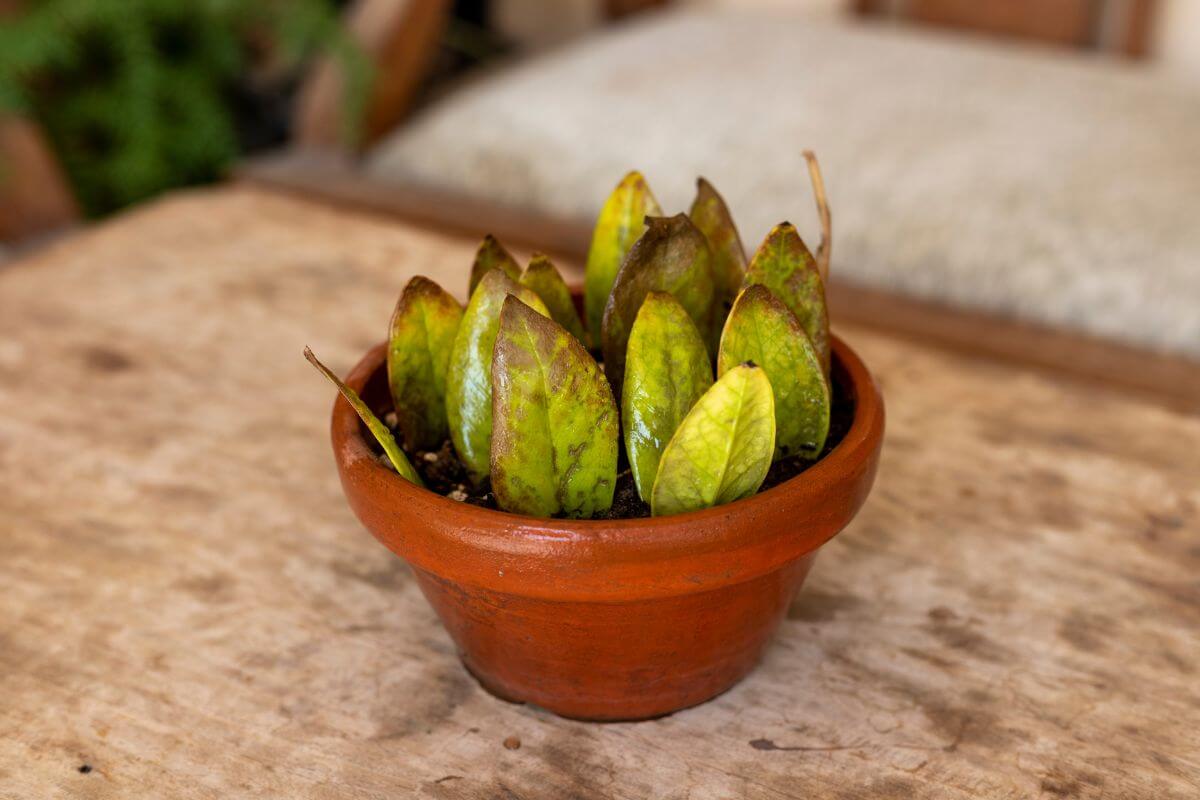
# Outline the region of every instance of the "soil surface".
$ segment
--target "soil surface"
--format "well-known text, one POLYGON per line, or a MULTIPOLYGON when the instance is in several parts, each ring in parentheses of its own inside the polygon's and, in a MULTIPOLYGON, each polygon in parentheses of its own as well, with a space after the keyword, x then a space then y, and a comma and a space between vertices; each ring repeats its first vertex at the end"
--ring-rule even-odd
MULTIPOLYGON (((438 450, 407 453, 428 489, 455 500, 500 511, 488 480, 478 487, 472 485, 465 466, 458 460, 450 440, 446 440, 438 450)), ((835 384, 829 434, 821 454, 816 460, 799 456, 782 459, 773 463, 759 491, 774 487, 802 473, 828 454, 844 437, 853 420, 854 404, 846 399, 840 387, 835 384)), ((640 498, 630 470, 622 452, 612 508, 592 518, 599 519, 624 519, 650 517, 650 506, 640 498)), ((403 441, 394 412, 390 412, 382 418, 399 441, 403 441)), ((372 437, 367 437, 380 462, 391 469, 391 464, 372 437)))

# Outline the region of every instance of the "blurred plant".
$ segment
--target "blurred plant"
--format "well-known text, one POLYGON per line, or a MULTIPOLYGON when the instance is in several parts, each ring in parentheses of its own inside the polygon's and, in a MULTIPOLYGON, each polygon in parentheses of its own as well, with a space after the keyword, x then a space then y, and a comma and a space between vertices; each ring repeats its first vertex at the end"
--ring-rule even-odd
POLYGON ((368 60, 345 33, 332 0, 86 0, 42 0, 29 5, 0 25, 0 113, 27 114, 39 122, 57 153, 86 212, 97 216, 171 187, 215 179, 235 159, 248 135, 238 115, 245 116, 246 94, 277 92, 294 82, 300 60, 321 50, 338 59, 346 76, 345 136, 355 140, 370 82, 368 60))

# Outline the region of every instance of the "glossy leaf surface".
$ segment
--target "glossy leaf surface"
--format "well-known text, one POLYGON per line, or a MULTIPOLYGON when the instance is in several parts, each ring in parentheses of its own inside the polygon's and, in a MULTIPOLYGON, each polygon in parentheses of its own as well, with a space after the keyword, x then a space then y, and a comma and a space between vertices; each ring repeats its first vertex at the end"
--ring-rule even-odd
POLYGON ((718 358, 718 374, 723 374, 743 363, 753 362, 762 368, 772 387, 775 407, 776 435, 775 459, 796 455, 814 458, 820 454, 829 430, 831 403, 829 386, 817 353, 794 315, 766 286, 754 285, 743 291, 736 301, 724 328, 718 358))
POLYGON ((650 501, 652 514, 656 516, 688 512, 734 501, 754 494, 765 479, 771 463, 774 446, 775 418, 771 386, 763 370, 750 365, 739 365, 725 372, 700 399, 685 418, 663 452, 650 501))
POLYGON ((652 290, 670 293, 683 307, 702 333, 710 330, 714 301, 714 288, 707 241, 686 215, 680 214, 670 218, 654 217, 649 219, 646 233, 634 245, 619 272, 605 311, 602 332, 602 347, 605 370, 613 387, 622 388, 627 344, 632 326, 645 298, 652 290))
POLYGON ((662 211, 640 172, 630 171, 608 197, 597 220, 586 261, 584 298, 587 327, 593 344, 598 343, 607 302, 616 277, 627 254, 645 230, 645 217, 662 215, 662 211))
POLYGON ((611 507, 615 487, 618 450, 618 413, 606 378, 580 341, 561 326, 510 296, 504 301, 492 368, 494 430, 491 448, 491 481, 498 505, 507 511, 539 516, 589 517, 611 507))
POLYGON ((446 377, 452 346, 463 312, 459 303, 434 282, 422 276, 416 276, 409 281, 399 298, 390 322, 387 367, 390 390, 401 430, 409 451, 435 449, 448 437, 445 396, 446 377))
POLYGON ((713 328, 714 336, 719 337, 724 319, 737 295, 744 279, 747 260, 744 248, 726 203, 707 180, 701 177, 697 181, 697 192, 688 215, 706 238, 710 248, 712 269, 717 299, 713 328))
POLYGON ((470 277, 468 294, 472 295, 483 277, 490 269, 499 269, 514 281, 519 281, 521 274, 521 268, 514 258, 493 235, 488 234, 484 238, 477 250, 470 277))
POLYGON ((573 302, 570 291, 558 270, 546 255, 535 253, 520 279, 521 284, 537 293, 548 309, 553 320, 563 327, 582 343, 586 343, 582 322, 573 302))
POLYGON ((684 308, 669 293, 651 292, 646 298, 634 322, 628 343, 624 383, 621 395, 622 421, 626 451, 634 480, 641 498, 649 503, 662 452, 680 424, 696 402, 713 383, 712 367, 704 340, 684 308))
POLYGON ((819 273, 817 263, 794 227, 789 223, 785 222, 778 225, 770 232, 753 257, 746 273, 745 286, 763 284, 795 314, 817 353, 824 372, 828 376, 830 363, 829 324, 824 285, 819 273))
POLYGON ((355 410, 362 421, 380 445, 395 469, 402 477, 419 486, 423 486, 423 482, 397 443, 388 427, 375 415, 355 391, 349 387, 320 361, 316 357, 307 346, 304 351, 305 358, 311 363, 335 385, 343 396, 355 410))
POLYGON ((468 303, 452 346, 446 386, 446 407, 450 436, 460 460, 466 465, 477 486, 489 473, 489 455, 492 432, 492 382, 491 377, 493 350, 500 322, 500 314, 505 298, 513 294, 540 313, 549 316, 548 310, 535 293, 519 285, 498 268, 485 274, 468 303))

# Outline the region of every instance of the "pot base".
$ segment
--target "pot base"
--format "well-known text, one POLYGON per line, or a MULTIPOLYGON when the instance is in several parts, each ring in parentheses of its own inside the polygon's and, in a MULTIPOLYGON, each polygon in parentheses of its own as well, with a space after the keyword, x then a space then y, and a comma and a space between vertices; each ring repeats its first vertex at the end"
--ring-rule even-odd
POLYGON ((634 721, 659 717, 703 703, 728 690, 752 671, 815 559, 815 552, 756 579, 707 592, 628 603, 553 602, 500 594, 447 582, 415 567, 416 581, 456 643, 464 667, 488 693, 508 702, 532 704, 568 718, 593 721, 634 721))

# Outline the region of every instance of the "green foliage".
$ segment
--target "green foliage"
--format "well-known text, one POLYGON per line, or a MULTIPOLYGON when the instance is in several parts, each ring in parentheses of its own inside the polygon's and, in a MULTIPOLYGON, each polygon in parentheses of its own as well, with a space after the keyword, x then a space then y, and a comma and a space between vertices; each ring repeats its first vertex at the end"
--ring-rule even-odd
POLYGON ((390 323, 387 362, 389 385, 400 428, 408 449, 437 449, 448 435, 445 398, 447 374, 451 348, 463 314, 461 305, 434 282, 422 276, 414 276, 406 286, 398 301, 390 323))
POLYGON ((746 272, 745 286, 764 284, 796 316, 816 350, 824 372, 828 376, 830 361, 829 325, 824 286, 816 261, 792 224, 783 222, 773 228, 754 255, 746 272))
POLYGON ((725 372, 698 401, 681 423, 662 454, 650 501, 652 515, 659 516, 697 510, 734 501, 754 494, 765 478, 771 464, 775 433, 775 415, 771 385, 763 370, 751 365, 739 365, 725 372))
POLYGON ((609 385, 599 367, 574 335, 511 295, 504 300, 494 352, 492 372, 494 429, 490 453, 492 486, 499 505, 506 510, 541 516, 560 515, 583 519, 610 508, 615 487, 618 452, 618 415, 609 385))
POLYGON ((500 316, 505 297, 513 294, 540 313, 549 316, 549 312, 535 293, 517 284, 500 269, 492 269, 484 275, 471 297, 452 345, 446 387, 446 409, 451 438, 456 451, 477 485, 488 475, 493 426, 492 366, 494 348, 500 325, 500 316))
POLYGON ((595 345, 599 343, 598 339, 607 302, 621 265, 629 251, 645 230, 646 216, 661 216, 662 212, 642 175, 636 171, 630 171, 607 198, 596 223, 586 262, 584 299, 586 321, 595 345))
POLYGON ((33 116, 45 130, 86 212, 96 216, 141 200, 167 188, 216 179, 240 153, 234 105, 238 86, 256 63, 270 61, 265 72, 288 73, 306 56, 318 51, 331 52, 340 62, 347 82, 346 135, 353 140, 365 103, 371 74, 365 57, 342 30, 332 0, 40 0, 0 24, 0 110, 33 116))
POLYGON ((375 415, 355 391, 348 386, 321 362, 317 358, 307 346, 304 351, 305 358, 337 387, 339 391, 350 404, 382 448, 396 471, 403 477, 419 486, 423 486, 423 482, 396 441, 388 427, 375 415))
POLYGON ((714 284, 711 271, 709 250, 705 238, 684 214, 669 217, 648 217, 646 232, 629 251, 616 278, 604 313, 601 338, 605 370, 614 388, 622 387, 627 344, 631 328, 645 298, 652 291, 668 292, 677 299, 702 332, 710 331, 714 312, 714 284))
POLYGON ((587 343, 582 322, 573 302, 569 289, 558 270, 546 255, 535 253, 519 280, 521 284, 537 293, 550 311, 552 319, 564 328, 582 343, 587 343))
MULTIPOLYGON (((417 277, 406 288, 391 322, 388 366, 398 421, 410 449, 433 447, 444 429, 477 489, 490 480, 498 507, 535 516, 591 517, 610 511, 618 484, 619 429, 623 424, 626 453, 635 487, 654 515, 684 513, 745 498, 759 490, 775 457, 819 458, 828 435, 832 398, 828 376, 829 336, 821 270, 793 226, 785 222, 773 229, 748 265, 729 210, 715 189, 701 179, 690 215, 643 217, 646 209, 657 206, 639 173, 631 172, 605 204, 589 256, 586 293, 607 280, 600 330, 589 312, 585 328, 562 276, 548 258, 536 254, 525 272, 493 236, 482 241, 472 269, 472 294, 465 311, 433 282, 417 277), (601 343, 603 371, 583 343, 601 343), (438 413, 438 392, 444 387, 444 416, 438 413)), ((822 260, 830 253, 829 215, 815 162, 809 163, 822 221, 822 260)), ((391 437, 376 436, 397 465, 407 464, 391 437)))
POLYGON ((514 281, 519 281, 521 277, 521 271, 520 267, 514 258, 494 236, 487 234, 477 249, 470 276, 468 291, 472 295, 479 283, 488 272, 493 269, 499 269, 514 281))
POLYGON ((705 237, 709 245, 719 313, 714 314, 713 338, 719 338, 721 330, 721 321, 729 311, 742 285, 747 264, 745 251, 730 212, 723 198, 707 180, 702 177, 697 179, 697 192, 688 215, 705 237))
POLYGON ((753 285, 741 292, 725 324, 718 356, 718 373, 722 374, 742 363, 750 362, 762 367, 773 388, 776 420, 776 458, 798 455, 814 458, 820 453, 828 432, 830 417, 830 391, 818 355, 799 322, 786 306, 763 285, 753 285))
POLYGON ((713 383, 712 367, 703 338, 684 308, 669 293, 651 292, 644 301, 633 325, 628 344, 624 384, 621 396, 623 425, 627 457, 638 492, 644 501, 649 502, 662 451, 694 404, 713 383))

